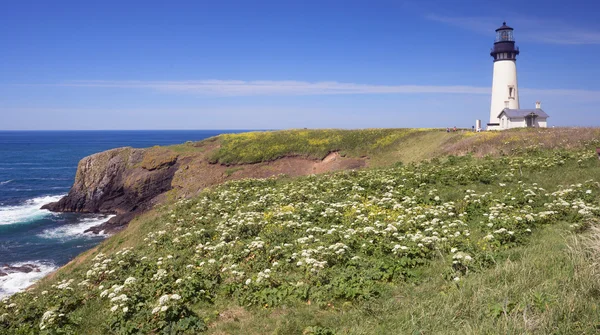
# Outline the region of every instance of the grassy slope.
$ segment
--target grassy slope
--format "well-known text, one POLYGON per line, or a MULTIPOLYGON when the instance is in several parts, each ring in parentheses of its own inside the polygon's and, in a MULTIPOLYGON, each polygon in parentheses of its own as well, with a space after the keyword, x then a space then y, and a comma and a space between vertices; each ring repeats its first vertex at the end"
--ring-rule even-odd
MULTIPOLYGON (((222 320, 214 323, 209 334, 310 334, 329 331, 333 334, 576 334, 597 334, 600 328, 600 228, 597 224, 590 230, 574 232, 569 222, 564 221, 534 232, 526 244, 495 254, 495 264, 489 268, 470 274, 457 284, 444 279, 441 273, 448 265, 446 260, 440 258, 428 265, 423 272, 424 280, 416 285, 408 283, 400 285, 384 297, 356 305, 341 304, 325 308, 303 304, 273 310, 255 309, 250 312, 235 308, 222 320)), ((558 184, 567 185, 591 179, 600 180, 600 168, 595 164, 584 171, 564 167, 542 171, 528 171, 519 179, 529 183, 536 183, 550 190, 558 184)), ((460 187, 482 190, 485 186, 475 184, 460 187)))
MULTIPOLYGON (((250 313, 240 309, 233 309, 226 320, 215 324, 210 334, 301 334, 310 326, 333 330, 340 334, 521 334, 595 334, 600 323, 598 306, 600 287, 600 275, 598 266, 593 264, 593 259, 585 257, 587 251, 580 239, 568 231, 568 225, 560 224, 535 233, 530 244, 503 253, 497 264, 489 270, 471 275, 459 284, 452 284, 440 277, 436 270, 445 265, 433 263, 428 269, 429 280, 419 285, 403 285, 388 296, 356 306, 335 306, 331 309, 323 309, 315 306, 301 305, 275 311, 267 310, 256 310, 250 313)), ((596 251, 594 257, 600 256, 596 251)))
MULTIPOLYGON (((257 307, 241 308, 229 299, 218 298, 212 306, 197 307, 202 314, 220 313, 221 317, 208 317, 211 333, 285 334, 329 332, 359 334, 386 333, 496 333, 500 332, 533 333, 594 333, 599 324, 596 305, 600 303, 598 277, 598 270, 586 255, 569 228, 569 223, 564 222, 536 230, 527 243, 495 254, 496 266, 481 269, 464 277, 458 285, 442 277, 441 272, 448 268, 448 259, 433 257, 428 265, 421 268, 418 280, 414 283, 396 282, 391 290, 384 290, 382 297, 354 304, 333 299, 330 305, 287 302, 284 306, 265 309, 257 307)), ((437 152, 441 145, 453 145, 469 135, 431 131, 408 133, 404 130, 397 132, 384 132, 375 142, 383 138, 388 145, 377 145, 371 142, 336 148, 354 155, 371 154, 374 165, 388 165, 392 162, 418 160, 413 157, 426 158, 437 152)), ((589 179, 600 180, 597 164, 588 163, 584 169, 573 162, 566 165, 540 171, 528 170, 519 178, 529 183, 536 182, 549 190, 554 190, 558 184, 578 183, 589 179)), ((152 212, 133 222, 128 229, 106 241, 99 249, 107 254, 121 248, 144 245, 145 234, 161 228, 167 216, 152 212)), ((107 330, 97 326, 106 319, 106 303, 98 299, 89 299, 75 313, 81 318, 78 330, 84 330, 88 333, 103 333, 107 330)), ((48 289, 60 279, 84 274, 91 264, 87 256, 97 254, 97 250, 91 250, 69 266, 61 270, 57 276, 43 281, 37 290, 48 289)), ((228 147, 232 153, 224 162, 236 163, 270 159, 282 153, 302 155, 308 153, 285 149, 274 156, 247 156, 253 159, 244 161, 238 148, 247 148, 239 143, 228 147)), ((444 199, 458 199, 464 189, 473 189, 481 193, 491 186, 470 182, 469 184, 444 188, 438 186, 444 199)), ((308 157, 318 158, 332 147, 327 145, 309 153, 308 157)), ((199 149, 178 146, 176 150, 187 154, 199 149)), ((270 136, 267 145, 272 146, 270 136)), ((522 133, 514 132, 516 138, 522 133)), ((264 142, 256 148, 265 147, 264 142)), ((528 138, 532 133, 524 133, 528 138)), ((271 155, 275 151, 265 151, 271 155)), ((282 186, 289 181, 281 181, 282 186)))

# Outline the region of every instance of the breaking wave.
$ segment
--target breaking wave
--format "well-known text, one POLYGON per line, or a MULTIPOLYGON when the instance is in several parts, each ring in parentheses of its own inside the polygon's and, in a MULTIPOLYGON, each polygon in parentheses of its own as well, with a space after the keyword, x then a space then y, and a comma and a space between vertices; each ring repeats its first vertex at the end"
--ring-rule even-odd
POLYGON ((0 298, 2 298, 23 290, 32 285, 36 281, 42 278, 53 271, 57 269, 57 266, 51 263, 39 261, 32 261, 30 262, 22 262, 7 264, 11 267, 18 267, 26 265, 33 265, 34 270, 28 273, 24 272, 7 270, 5 266, 0 266, 0 270, 6 275, 0 275, 0 298))
POLYGON ((114 215, 102 215, 86 218, 82 218, 78 223, 70 224, 65 224, 59 227, 44 230, 38 237, 49 239, 56 239, 67 240, 85 237, 90 238, 101 236, 105 237, 105 235, 99 235, 91 233, 84 233, 85 230, 101 224, 109 220, 114 215))
POLYGON ((63 195, 37 197, 32 199, 26 200, 23 204, 12 206, 4 206, 0 207, 0 225, 4 225, 30 222, 52 214, 51 211, 39 209, 45 204, 60 200, 66 194, 61 194, 63 195))

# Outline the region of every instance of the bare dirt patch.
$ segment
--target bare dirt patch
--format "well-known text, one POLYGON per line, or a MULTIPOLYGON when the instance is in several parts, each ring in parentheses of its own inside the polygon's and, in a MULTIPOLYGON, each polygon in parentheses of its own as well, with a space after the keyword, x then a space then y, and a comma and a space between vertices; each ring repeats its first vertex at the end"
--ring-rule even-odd
POLYGON ((302 157, 284 157, 273 161, 250 164, 231 165, 211 164, 203 157, 190 157, 184 158, 173 180, 172 186, 178 197, 191 197, 196 195, 204 188, 220 184, 227 181, 248 178, 266 178, 282 174, 288 176, 293 177, 337 171, 363 168, 367 166, 368 158, 343 157, 337 152, 332 152, 322 160, 314 160, 302 157))

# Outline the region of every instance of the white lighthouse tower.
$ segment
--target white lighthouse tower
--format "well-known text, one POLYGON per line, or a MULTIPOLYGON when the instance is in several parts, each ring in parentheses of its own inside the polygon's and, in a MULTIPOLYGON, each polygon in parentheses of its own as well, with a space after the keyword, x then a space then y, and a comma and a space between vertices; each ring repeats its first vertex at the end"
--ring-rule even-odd
POLYGON ((499 115, 504 109, 519 110, 519 97, 517 79, 516 58, 519 53, 519 49, 515 46, 515 42, 513 34, 513 29, 504 22, 502 26, 496 30, 496 37, 493 49, 490 54, 494 59, 492 93, 490 115, 490 120, 487 126, 487 130, 494 130, 505 129, 501 123, 499 115))

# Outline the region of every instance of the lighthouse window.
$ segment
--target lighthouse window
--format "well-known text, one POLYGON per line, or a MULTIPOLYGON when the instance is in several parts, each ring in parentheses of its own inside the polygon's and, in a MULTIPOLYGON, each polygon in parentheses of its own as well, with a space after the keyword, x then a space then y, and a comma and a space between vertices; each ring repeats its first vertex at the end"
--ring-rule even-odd
POLYGON ((503 31, 498 31, 496 34, 496 38, 495 42, 514 41, 513 36, 513 32, 508 30, 501 30, 503 31))

